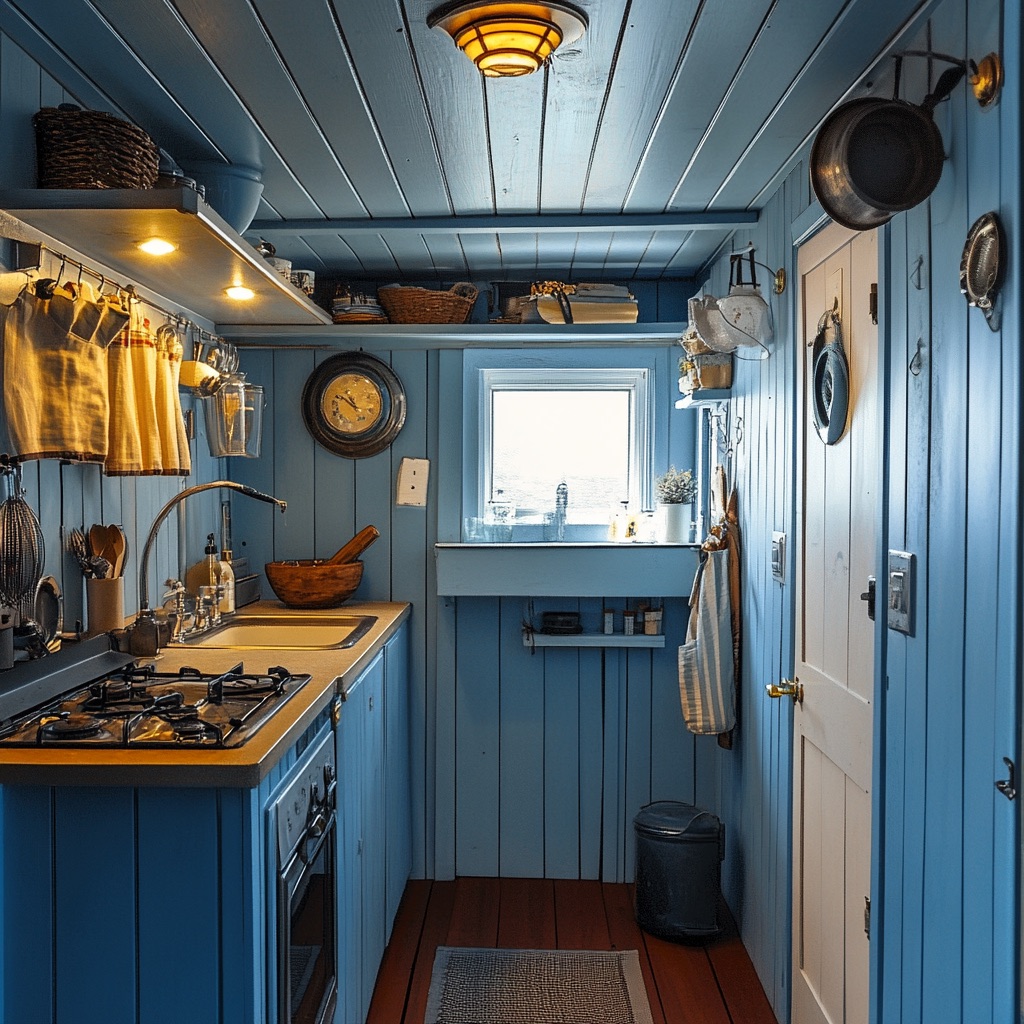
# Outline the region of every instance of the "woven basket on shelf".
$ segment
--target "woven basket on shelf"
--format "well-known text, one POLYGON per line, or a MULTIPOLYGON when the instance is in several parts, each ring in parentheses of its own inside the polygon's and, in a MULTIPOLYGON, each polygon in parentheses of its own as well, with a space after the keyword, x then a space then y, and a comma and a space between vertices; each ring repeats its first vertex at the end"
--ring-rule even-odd
POLYGON ((732 355, 718 353, 694 354, 691 358, 694 365, 696 387, 703 389, 726 389, 731 388, 733 374, 732 355))
POLYGON ((159 153, 157 146, 145 131, 133 124, 106 112, 83 110, 72 104, 64 104, 59 107, 43 107, 33 117, 36 138, 38 187, 54 189, 141 189, 153 187, 158 177, 159 153))
POLYGON ((446 292, 422 288, 393 285, 378 288, 378 300, 392 323, 439 324, 461 324, 466 322, 479 292, 472 284, 458 283, 446 292))

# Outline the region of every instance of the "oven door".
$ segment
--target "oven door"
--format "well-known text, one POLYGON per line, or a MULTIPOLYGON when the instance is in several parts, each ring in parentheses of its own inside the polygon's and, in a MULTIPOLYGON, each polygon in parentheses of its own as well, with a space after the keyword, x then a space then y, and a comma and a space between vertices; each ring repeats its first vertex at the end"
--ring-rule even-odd
POLYGON ((336 814, 331 799, 321 815, 317 815, 292 858, 278 876, 278 962, 279 1024, 322 1024, 332 1021, 337 998, 336 899, 336 814))

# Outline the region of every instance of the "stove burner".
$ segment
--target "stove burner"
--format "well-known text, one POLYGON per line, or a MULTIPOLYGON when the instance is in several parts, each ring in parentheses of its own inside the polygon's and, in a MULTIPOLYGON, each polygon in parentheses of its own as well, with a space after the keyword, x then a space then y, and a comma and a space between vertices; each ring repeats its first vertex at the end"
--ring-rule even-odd
POLYGON ((169 715, 165 716, 172 728, 173 737, 176 741, 212 739, 219 744, 221 740, 221 732, 213 724, 203 721, 193 713, 193 716, 178 718, 169 715))
MULTIPOLYGON (((233 747, 246 742, 290 696, 309 680, 309 675, 292 676, 285 668, 271 667, 262 672, 246 672, 242 662, 216 676, 185 665, 168 672, 159 672, 153 663, 121 663, 110 671, 70 688, 52 688, 46 702, 0 724, 0 743, 17 745, 158 747, 172 745, 203 747, 233 747)), ((54 685, 65 679, 54 677, 54 685)))
POLYGON ((39 730, 40 738, 79 739, 97 735, 104 730, 104 721, 89 714, 83 713, 62 712, 58 717, 41 720, 39 730))

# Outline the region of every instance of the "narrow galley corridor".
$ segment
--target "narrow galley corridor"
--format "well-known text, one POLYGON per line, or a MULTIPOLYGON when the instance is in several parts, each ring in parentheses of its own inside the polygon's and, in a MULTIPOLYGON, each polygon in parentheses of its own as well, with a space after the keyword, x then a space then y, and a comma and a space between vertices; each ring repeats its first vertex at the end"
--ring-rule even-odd
POLYGON ((411 881, 407 886, 378 978, 366 1024, 423 1024, 435 952, 438 946, 540 949, 638 950, 654 1024, 778 1024, 727 910, 722 934, 712 941, 684 943, 661 940, 641 931, 634 920, 631 885, 569 880, 461 877, 453 882, 411 881))

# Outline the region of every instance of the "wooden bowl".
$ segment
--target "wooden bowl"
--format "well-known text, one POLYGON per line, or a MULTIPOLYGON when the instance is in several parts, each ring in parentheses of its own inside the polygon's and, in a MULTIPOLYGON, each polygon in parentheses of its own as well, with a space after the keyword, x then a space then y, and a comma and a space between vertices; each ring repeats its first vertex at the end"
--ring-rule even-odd
POLYGON ((338 607, 356 591, 363 574, 363 563, 359 561, 331 565, 323 560, 304 560, 274 561, 264 565, 267 578, 274 592, 281 601, 289 607, 313 609, 338 607))

